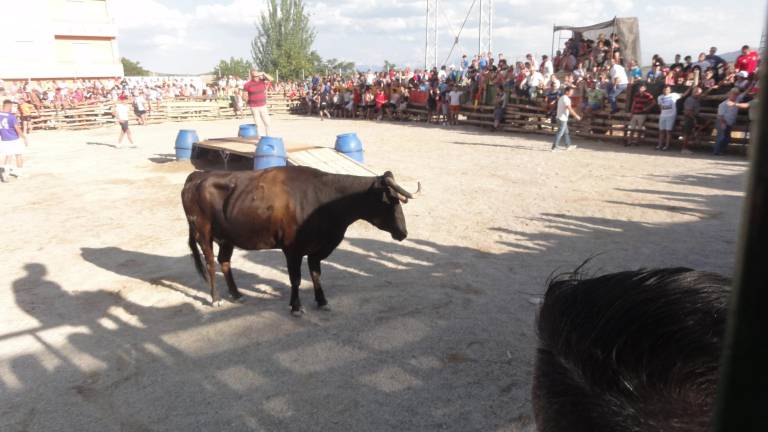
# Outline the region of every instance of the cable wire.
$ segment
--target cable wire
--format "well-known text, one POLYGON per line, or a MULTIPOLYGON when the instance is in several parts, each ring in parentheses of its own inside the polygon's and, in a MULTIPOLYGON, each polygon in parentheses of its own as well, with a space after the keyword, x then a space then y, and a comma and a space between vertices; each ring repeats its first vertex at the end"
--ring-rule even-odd
POLYGON ((448 55, 443 63, 444 66, 450 58, 455 48, 459 43, 459 39, 465 25, 475 5, 477 0, 473 0, 473 1, 470 7, 459 31, 455 38, 454 42, 448 55))

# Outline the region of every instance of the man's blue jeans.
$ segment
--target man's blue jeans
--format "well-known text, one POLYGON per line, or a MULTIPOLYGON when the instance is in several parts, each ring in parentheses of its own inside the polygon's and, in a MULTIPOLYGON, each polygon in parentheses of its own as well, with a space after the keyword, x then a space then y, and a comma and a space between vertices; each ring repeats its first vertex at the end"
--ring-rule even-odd
POLYGON ((569 133, 568 125, 568 121, 558 120, 558 130, 553 143, 552 150, 559 146, 560 141, 563 137, 565 138, 566 148, 571 146, 571 141, 569 133))
POLYGON ((619 84, 617 85, 612 85, 609 91, 608 95, 608 99, 611 105, 612 112, 618 111, 618 108, 616 100, 619 95, 626 90, 627 86, 626 84, 619 84))
POLYGON ((718 122, 717 135, 716 141, 714 149, 714 154, 719 155, 724 153, 728 144, 730 143, 732 126, 726 125, 724 129, 718 122))
POLYGON ((538 87, 534 86, 528 86, 527 91, 529 100, 532 101, 535 99, 538 93, 538 87))

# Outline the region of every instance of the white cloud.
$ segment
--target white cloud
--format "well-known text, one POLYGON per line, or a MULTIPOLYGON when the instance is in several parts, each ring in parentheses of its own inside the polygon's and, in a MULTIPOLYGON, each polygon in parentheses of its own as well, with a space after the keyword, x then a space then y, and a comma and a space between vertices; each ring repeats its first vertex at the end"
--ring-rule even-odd
MULTIPOLYGON (((646 62, 654 52, 670 58, 675 52, 694 54, 711 45, 719 46, 722 52, 732 51, 745 43, 753 44, 759 41, 763 15, 755 12, 765 8, 760 0, 743 0, 723 8, 719 0, 697 0, 695 6, 684 0, 646 0, 642 3, 631 0, 495 0, 494 52, 502 51, 510 58, 517 58, 528 52, 539 54, 550 51, 552 24, 580 25, 598 22, 617 16, 637 16, 640 20, 641 42, 646 62)), ((221 0, 195 5, 185 0, 114 0, 112 4, 121 39, 120 44, 125 55, 159 71, 198 72, 209 70, 220 58, 249 57, 249 44, 255 33, 254 25, 265 5, 265 0, 221 0)), ((398 64, 420 65, 424 55, 424 2, 420 0, 306 0, 312 23, 318 32, 315 48, 322 56, 354 61, 360 64, 380 65, 385 58, 398 64)), ((471 0, 441 0, 439 58, 445 58, 464 19, 471 0)), ((469 16, 458 47, 449 62, 455 62, 462 51, 470 53, 477 49, 477 9, 469 16)))

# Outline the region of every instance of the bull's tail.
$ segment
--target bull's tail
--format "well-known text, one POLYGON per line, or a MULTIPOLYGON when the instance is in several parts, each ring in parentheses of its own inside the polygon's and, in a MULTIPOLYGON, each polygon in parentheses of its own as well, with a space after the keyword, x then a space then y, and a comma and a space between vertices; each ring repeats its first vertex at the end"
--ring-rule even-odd
POLYGON ((197 243, 195 239, 195 229, 192 223, 190 221, 189 226, 189 235, 188 244, 190 249, 192 253, 192 257, 197 271, 206 282, 208 280, 207 273, 203 262, 201 256, 197 243))

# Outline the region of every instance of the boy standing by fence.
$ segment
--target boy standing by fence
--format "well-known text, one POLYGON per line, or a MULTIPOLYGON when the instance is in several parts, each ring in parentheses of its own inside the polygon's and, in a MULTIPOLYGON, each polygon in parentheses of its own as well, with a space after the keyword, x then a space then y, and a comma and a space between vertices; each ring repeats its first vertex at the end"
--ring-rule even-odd
POLYGON ((558 129, 552 147, 552 151, 557 151, 563 149, 560 145, 560 141, 564 136, 566 145, 564 149, 569 150, 576 148, 576 145, 572 145, 568 127, 569 116, 572 114, 577 121, 582 119, 572 107, 570 97, 573 93, 573 87, 567 86, 564 90, 564 94, 558 99, 557 108, 557 119, 558 129))
POLYGON ((454 85, 451 85, 450 90, 448 94, 449 104, 449 116, 448 120, 450 125, 456 125, 457 123, 458 115, 460 111, 460 99, 463 92, 458 90, 454 85))
POLYGON ((643 130, 648 114, 656 104, 654 96, 648 92, 645 84, 641 84, 632 99, 631 108, 631 116, 628 128, 628 132, 624 146, 639 145, 639 142, 644 138, 643 130))

